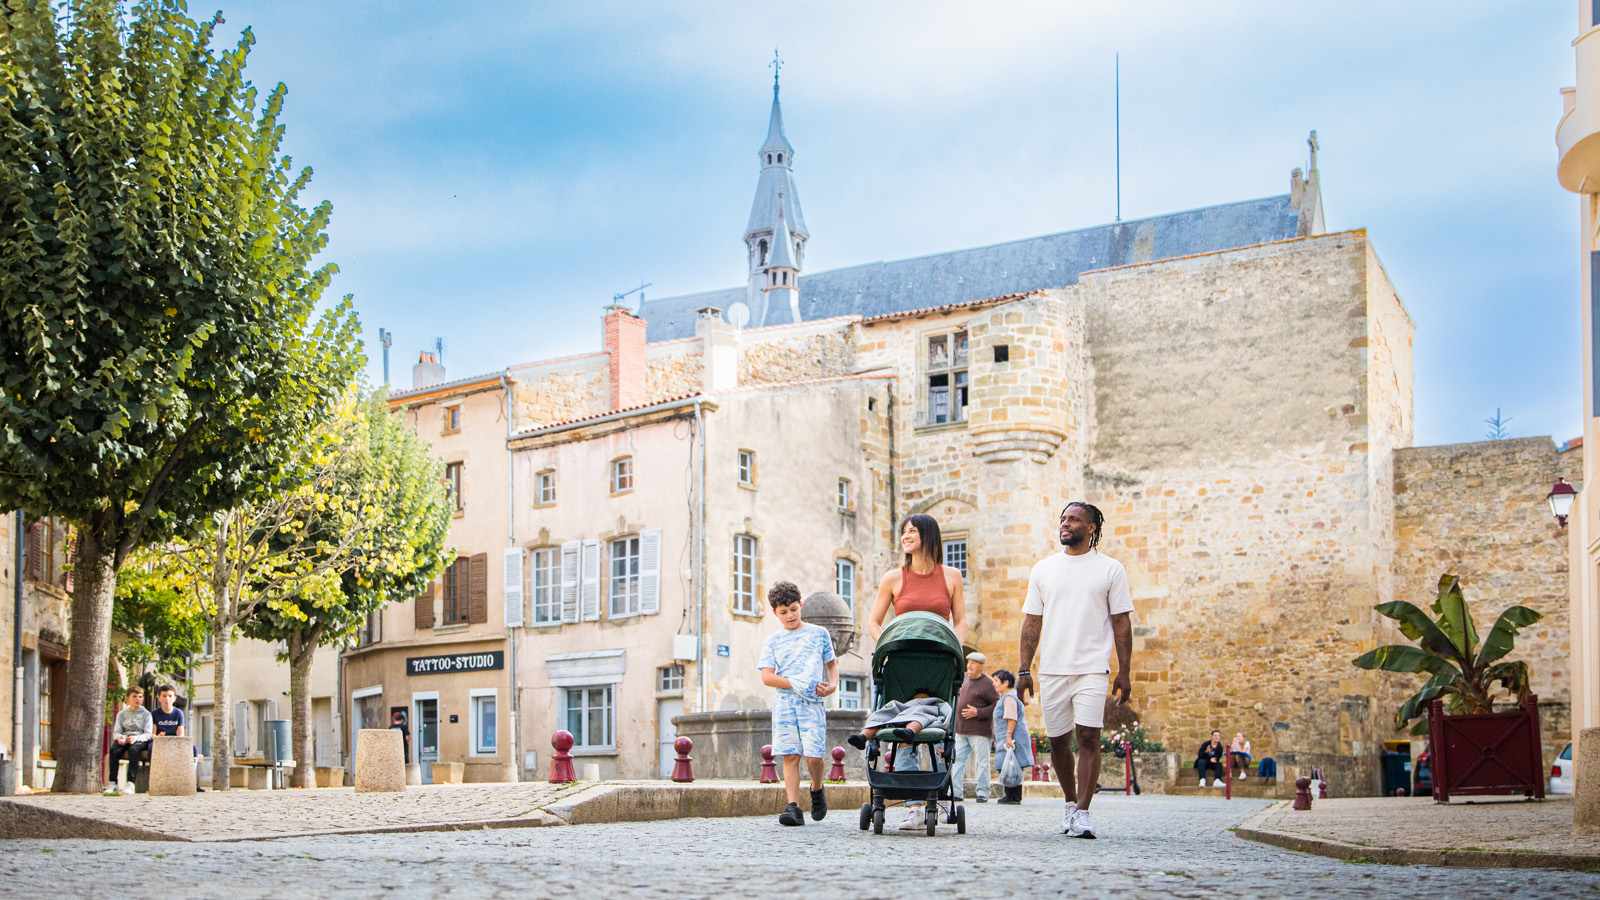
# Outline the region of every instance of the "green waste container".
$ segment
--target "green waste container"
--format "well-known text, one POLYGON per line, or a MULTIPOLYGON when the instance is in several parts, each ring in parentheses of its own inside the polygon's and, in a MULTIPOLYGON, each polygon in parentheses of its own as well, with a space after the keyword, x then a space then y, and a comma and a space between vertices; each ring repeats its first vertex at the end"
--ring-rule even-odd
POLYGON ((1411 759, 1409 753, 1386 752, 1381 755, 1381 761, 1383 776, 1383 792, 1385 796, 1393 796, 1398 789, 1405 789, 1407 794, 1410 795, 1411 777, 1411 759))

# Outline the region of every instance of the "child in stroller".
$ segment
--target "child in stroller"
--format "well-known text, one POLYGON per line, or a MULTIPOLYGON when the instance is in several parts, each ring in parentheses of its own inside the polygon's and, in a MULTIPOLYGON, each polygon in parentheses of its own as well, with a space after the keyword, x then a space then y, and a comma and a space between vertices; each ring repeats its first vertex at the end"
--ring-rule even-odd
POLYGON ((901 728, 910 735, 915 735, 926 727, 948 728, 951 710, 950 704, 930 694, 926 689, 915 693, 910 703, 891 701, 869 715, 863 731, 848 738, 848 742, 858 749, 865 750, 868 741, 877 736, 881 729, 895 727, 901 728))

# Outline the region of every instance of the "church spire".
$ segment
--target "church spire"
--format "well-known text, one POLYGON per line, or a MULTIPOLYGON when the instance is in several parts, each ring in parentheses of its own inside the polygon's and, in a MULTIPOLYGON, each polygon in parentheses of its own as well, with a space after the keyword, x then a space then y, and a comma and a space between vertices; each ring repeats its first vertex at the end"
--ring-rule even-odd
POLYGON ((809 238, 795 184, 792 165, 794 150, 784 134, 778 74, 783 62, 775 53, 771 65, 774 70, 774 94, 767 137, 759 152, 761 169, 757 188, 744 239, 747 246, 747 266, 751 323, 763 325, 769 268, 778 264, 779 229, 786 233, 787 239, 782 241, 783 265, 798 274, 803 263, 805 245, 809 238))

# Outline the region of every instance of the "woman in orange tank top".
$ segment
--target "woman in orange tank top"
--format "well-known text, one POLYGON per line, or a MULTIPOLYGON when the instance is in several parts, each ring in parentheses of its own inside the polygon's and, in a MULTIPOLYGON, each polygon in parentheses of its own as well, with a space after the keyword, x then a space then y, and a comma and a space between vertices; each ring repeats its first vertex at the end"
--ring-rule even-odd
POLYGON ((896 615, 913 611, 932 612, 950 621, 959 639, 965 642, 967 628, 962 579, 959 571, 942 565, 942 540, 938 524, 933 517, 923 514, 909 516, 902 524, 900 542, 904 557, 903 564, 887 573, 881 579, 867 629, 873 640, 877 639, 886 624, 885 619, 892 604, 896 615))

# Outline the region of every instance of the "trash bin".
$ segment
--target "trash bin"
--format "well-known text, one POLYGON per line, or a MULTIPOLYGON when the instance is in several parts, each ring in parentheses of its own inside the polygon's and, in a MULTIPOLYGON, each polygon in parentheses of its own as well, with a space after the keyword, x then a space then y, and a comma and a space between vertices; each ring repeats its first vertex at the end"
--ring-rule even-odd
POLYGON ((1381 755, 1381 761, 1383 776, 1383 795, 1394 796, 1396 791, 1403 788, 1409 796, 1411 789, 1411 759, 1408 753, 1386 752, 1381 755))
POLYGON ((266 731, 266 742, 265 761, 270 764, 279 764, 292 760, 292 751, 291 724, 290 720, 274 719, 265 721, 266 731))

